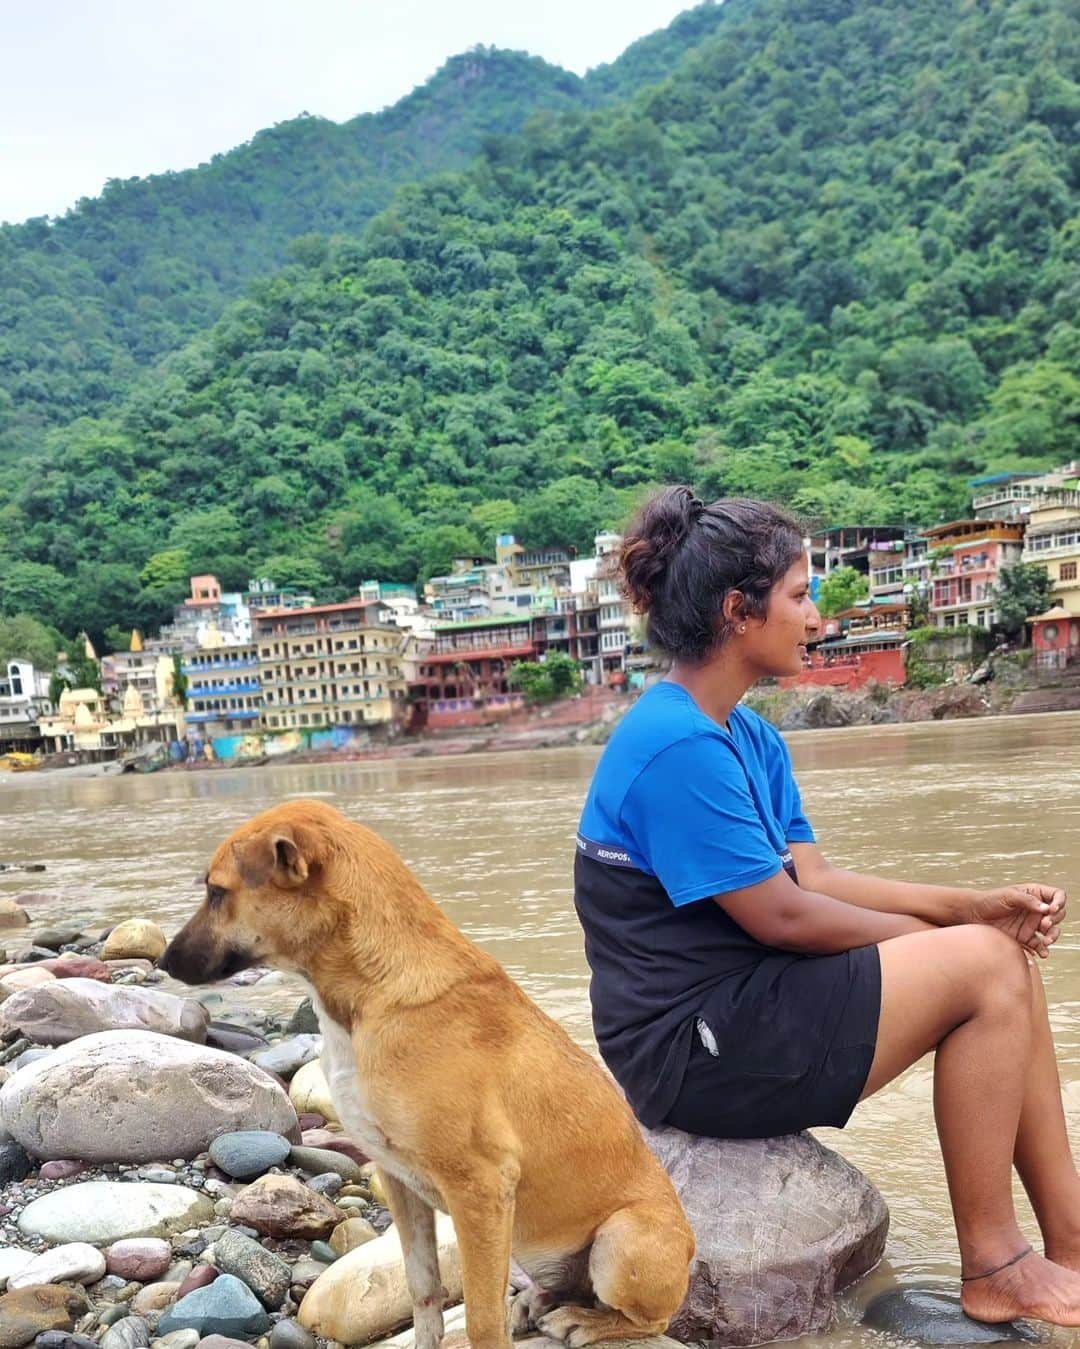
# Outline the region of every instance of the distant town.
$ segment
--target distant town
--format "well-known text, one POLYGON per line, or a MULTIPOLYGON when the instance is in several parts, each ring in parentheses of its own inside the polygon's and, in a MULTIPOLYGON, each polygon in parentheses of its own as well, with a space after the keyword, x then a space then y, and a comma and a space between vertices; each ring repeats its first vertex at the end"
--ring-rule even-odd
MULTIPOLYGON (((582 684, 634 691, 658 665, 614 576, 621 536, 602 531, 589 558, 559 547, 532 550, 511 535, 498 535, 492 556, 456 557, 448 574, 432 577, 422 589, 380 580, 364 581, 355 597, 336 604, 256 578, 244 592, 224 592, 213 574, 191 577, 190 594, 156 637, 133 632, 129 650, 85 655, 100 663, 100 687, 58 687, 54 674, 16 657, 0 674, 0 752, 16 767, 60 757, 68 762, 126 759, 149 766, 187 759, 242 761, 303 749, 341 748, 387 737, 489 724, 522 709, 526 697, 513 672, 522 662, 542 665, 556 653, 575 665, 582 684)), ((822 529, 806 540, 814 593, 842 568, 865 578, 858 601, 826 618, 802 674, 780 682, 859 688, 868 684, 905 685, 911 628, 923 625, 940 633, 996 630, 998 581, 1003 570, 1021 562, 1042 565, 1050 580, 1050 607, 1028 617, 1028 638, 1040 663, 1063 668, 1080 657, 1080 464, 1074 462, 1046 475, 1004 473, 974 480, 971 517, 920 530, 847 524, 822 529)))

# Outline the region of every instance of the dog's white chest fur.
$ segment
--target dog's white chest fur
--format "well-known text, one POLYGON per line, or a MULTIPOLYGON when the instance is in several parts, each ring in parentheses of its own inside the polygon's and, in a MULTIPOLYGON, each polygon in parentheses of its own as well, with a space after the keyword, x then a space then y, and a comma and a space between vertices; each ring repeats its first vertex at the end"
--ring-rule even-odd
POLYGON ((327 1014, 313 989, 312 1000, 323 1038, 322 1067, 338 1114, 350 1137, 383 1169, 424 1199, 431 1206, 446 1211, 445 1203, 432 1183, 397 1156, 370 1108, 358 1071, 354 1048, 348 1031, 327 1014))

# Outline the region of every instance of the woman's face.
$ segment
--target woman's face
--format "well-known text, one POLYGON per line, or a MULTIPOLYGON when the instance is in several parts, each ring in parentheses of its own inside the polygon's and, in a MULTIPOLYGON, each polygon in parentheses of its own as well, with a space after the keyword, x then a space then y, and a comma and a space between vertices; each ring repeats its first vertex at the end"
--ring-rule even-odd
POLYGON ((762 675, 777 677, 801 673, 806 653, 806 642, 815 636, 820 626, 820 615, 810 595, 807 560, 804 554, 791 567, 780 581, 772 588, 765 619, 747 619, 747 631, 735 639, 745 644, 743 650, 749 661, 760 669, 762 675))

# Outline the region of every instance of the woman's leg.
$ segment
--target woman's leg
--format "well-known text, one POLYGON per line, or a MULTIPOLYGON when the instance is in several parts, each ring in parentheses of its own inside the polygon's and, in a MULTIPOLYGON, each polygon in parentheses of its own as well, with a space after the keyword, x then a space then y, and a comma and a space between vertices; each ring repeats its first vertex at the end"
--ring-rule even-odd
POLYGON ((1031 961, 1033 1025, 1025 1092, 1013 1159, 1032 1203, 1044 1239, 1046 1256, 1055 1262, 1080 1271, 1080 1183, 1068 1137, 1055 1052, 1043 982, 1037 965, 1031 961))
MULTIPOLYGON (((1025 1247, 1012 1202, 1012 1167, 1033 1042, 1032 983, 1023 949, 1011 938, 991 927, 965 925, 899 937, 881 945, 882 1005, 875 1054, 863 1096, 872 1094, 936 1046, 934 1105, 964 1273, 969 1278, 1006 1263, 1025 1247)), ((1080 1325, 1080 1275, 1033 1254, 989 1277, 975 1279, 963 1287, 964 1310, 978 1319, 998 1321, 1027 1316, 1071 1326, 1080 1325)))

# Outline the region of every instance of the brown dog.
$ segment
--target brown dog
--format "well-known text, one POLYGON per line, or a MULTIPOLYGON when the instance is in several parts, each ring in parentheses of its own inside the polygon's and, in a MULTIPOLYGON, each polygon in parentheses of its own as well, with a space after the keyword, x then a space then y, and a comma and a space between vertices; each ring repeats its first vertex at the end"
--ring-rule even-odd
POLYGON ((632 1113, 602 1068, 528 998, 495 961, 453 926, 394 851, 378 836, 318 801, 294 801, 272 808, 240 828, 216 850, 208 873, 206 898, 163 955, 161 967, 189 984, 211 981, 260 962, 302 974, 312 987, 324 1040, 323 1065, 342 1123, 378 1164, 401 1241, 419 1349, 436 1349, 443 1334, 442 1290, 436 1256, 434 1208, 451 1214, 460 1245, 468 1337, 474 1349, 509 1349, 506 1296, 511 1252, 534 1283, 513 1304, 514 1330, 533 1324, 576 1348, 602 1339, 640 1337, 662 1332, 686 1295, 694 1237, 670 1180, 641 1137, 632 1113))

